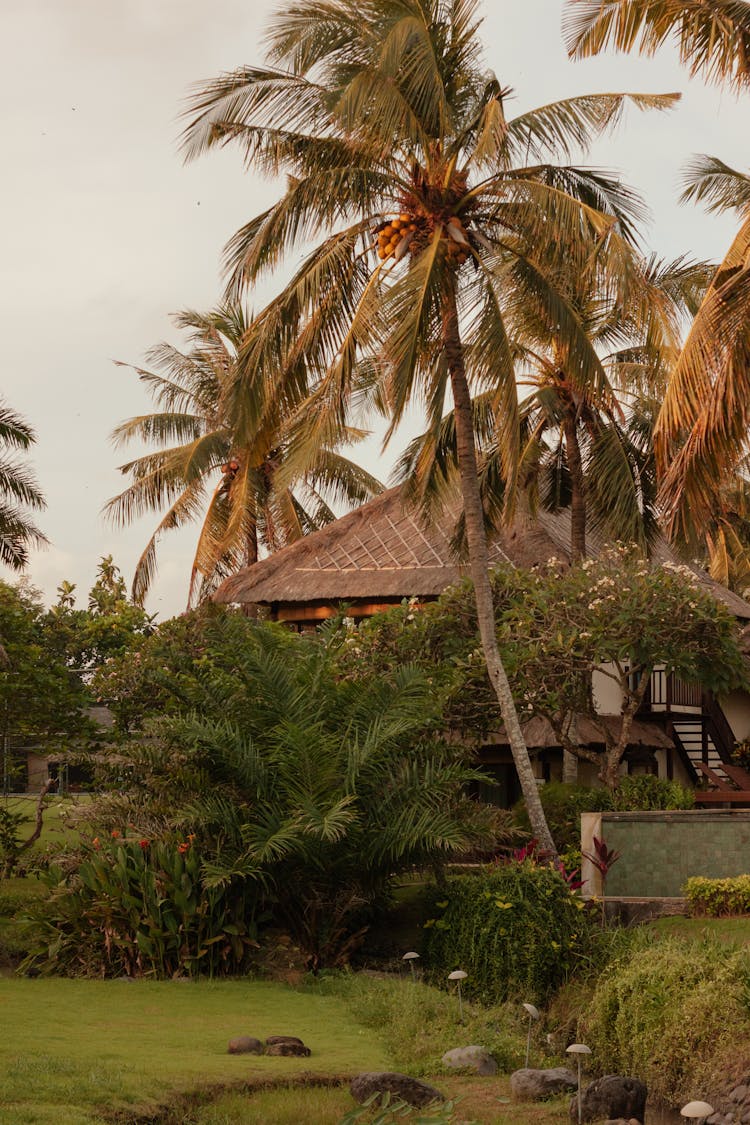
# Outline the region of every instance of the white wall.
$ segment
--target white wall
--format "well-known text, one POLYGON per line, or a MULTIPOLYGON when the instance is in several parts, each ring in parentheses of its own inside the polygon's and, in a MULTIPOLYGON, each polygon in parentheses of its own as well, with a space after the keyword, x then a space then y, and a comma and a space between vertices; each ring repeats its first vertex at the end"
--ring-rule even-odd
POLYGON ((618 683, 599 670, 594 670, 592 677, 592 686, 595 708, 599 714, 620 714, 622 706, 622 693, 618 683))
POLYGON ((750 736, 750 697, 746 692, 736 691, 720 699, 720 704, 737 740, 742 741, 750 736))

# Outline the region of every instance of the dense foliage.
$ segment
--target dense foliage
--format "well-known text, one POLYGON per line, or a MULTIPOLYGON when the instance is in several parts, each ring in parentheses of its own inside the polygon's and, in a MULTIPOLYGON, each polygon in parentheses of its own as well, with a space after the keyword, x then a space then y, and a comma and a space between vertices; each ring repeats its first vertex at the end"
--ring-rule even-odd
POLYGON ((696 916, 725 916, 750 914, 750 875, 746 874, 733 877, 720 878, 690 877, 683 889, 689 905, 690 913, 696 916))
MULTIPOLYGON (((47 752, 61 751, 70 745, 72 740, 90 728, 84 711, 89 697, 81 679, 70 666, 50 629, 40 595, 27 585, 13 587, 0 581, 0 731, 5 749, 43 744, 47 752)), ((6 759, 6 772, 10 762, 6 759)))
POLYGON ((258 898, 238 879, 220 888, 207 888, 201 876, 201 858, 191 839, 152 842, 146 839, 124 838, 115 830, 103 844, 97 837, 72 874, 53 866, 43 878, 48 890, 43 906, 35 912, 42 926, 26 965, 65 975, 132 976, 150 975, 160 977, 235 974, 247 969, 257 946, 254 911, 258 898))
MULTIPOLYGON (((676 782, 647 775, 623 776, 616 790, 553 782, 543 786, 539 792, 548 822, 559 849, 580 848, 580 816, 582 812, 599 811, 627 811, 685 809, 694 807, 694 792, 676 782)), ((528 831, 530 827, 523 807, 520 803, 515 810, 520 825, 528 831)))
MULTIPOLYGON (((508 566, 497 567, 492 576, 499 646, 521 714, 547 718, 562 746, 599 766, 602 779, 613 789, 619 784, 619 765, 627 747, 629 726, 642 700, 652 669, 660 665, 686 683, 697 683, 720 694, 747 682, 736 622, 687 566, 652 566, 636 551, 615 547, 598 558, 564 569, 551 559, 544 570, 526 571, 508 566), (612 679, 622 697, 622 723, 619 729, 601 721, 595 698, 594 673, 612 679), (578 744, 570 720, 572 713, 585 716, 600 732, 605 751, 602 755, 578 744)), ((355 679, 396 667, 403 661, 415 661, 430 671, 436 691, 442 695, 446 724, 476 739, 496 726, 492 693, 481 656, 471 587, 466 584, 447 590, 438 601, 418 611, 407 605, 343 632, 340 661, 344 673, 355 679)))
POLYGON ((437 864, 459 850, 484 841, 488 817, 465 796, 464 784, 478 775, 464 763, 459 749, 440 742, 430 730, 438 716, 429 685, 419 671, 406 665, 389 676, 356 683, 338 678, 330 650, 314 640, 225 611, 197 617, 175 629, 193 639, 193 656, 184 652, 173 666, 164 665, 156 688, 170 710, 97 761, 99 776, 111 789, 93 805, 92 816, 102 835, 131 824, 148 839, 167 839, 176 826, 195 837, 202 856, 201 878, 204 888, 226 888, 239 882, 253 889, 258 911, 268 911, 308 955, 311 968, 344 961, 363 935, 373 908, 384 903, 394 874, 415 865, 437 864))
POLYGON ((481 873, 448 878, 446 886, 435 889, 430 906, 430 916, 425 924, 424 960, 431 979, 444 983, 449 972, 460 968, 468 973, 464 986, 467 994, 490 1004, 513 997, 538 1000, 548 996, 585 957, 590 938, 590 922, 581 899, 572 893, 565 879, 554 869, 525 859, 482 869, 481 873))
POLYGON ((717 942, 691 943, 674 940, 652 943, 611 964, 598 981, 592 1001, 581 1019, 578 1033, 609 1072, 636 1075, 648 1085, 649 1097, 673 1105, 693 1091, 708 1093, 746 1075, 750 1064, 750 1009, 747 1002, 750 985, 750 953, 717 942))

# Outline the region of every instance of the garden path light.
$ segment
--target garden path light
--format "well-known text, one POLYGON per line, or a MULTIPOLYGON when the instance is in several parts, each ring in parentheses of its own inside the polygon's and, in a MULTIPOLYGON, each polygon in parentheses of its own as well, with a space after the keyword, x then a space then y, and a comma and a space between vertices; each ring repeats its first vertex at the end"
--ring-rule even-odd
POLYGON ((461 990, 461 981, 465 979, 468 974, 462 970, 455 970, 449 974, 448 979, 449 981, 456 980, 459 1008, 459 1016, 460 1022, 463 1022, 462 995, 461 990))
POLYGON ((581 1080, 581 1070, 582 1056, 591 1054, 590 1048, 584 1044, 574 1043, 566 1048, 566 1053, 572 1054, 576 1055, 578 1067, 578 1075, 577 1096, 578 1118, 579 1125, 581 1125, 582 1119, 581 1080))

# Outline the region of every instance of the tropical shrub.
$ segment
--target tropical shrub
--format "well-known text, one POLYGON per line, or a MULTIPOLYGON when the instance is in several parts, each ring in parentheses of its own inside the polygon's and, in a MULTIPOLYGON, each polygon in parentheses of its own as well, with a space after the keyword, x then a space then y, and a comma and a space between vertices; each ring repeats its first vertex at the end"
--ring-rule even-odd
POLYGON ((694 792, 677 782, 651 775, 630 775, 622 778, 617 788, 612 794, 611 803, 608 807, 615 811, 675 810, 693 808, 695 803, 694 792))
POLYGON ((481 874, 452 877, 433 893, 430 914, 425 924, 424 962, 430 979, 444 984, 449 972, 461 968, 469 974, 463 986, 467 994, 487 1003, 501 1002, 510 996, 541 1000, 552 992, 585 957, 591 940, 591 924, 582 900, 574 894, 556 869, 525 859, 482 869, 481 874))
POLYGON ((674 940, 651 945, 611 964, 600 977, 591 1000, 580 1021, 578 1034, 609 1072, 636 1075, 648 1085, 649 1097, 674 1104, 690 1090, 711 1092, 719 1083, 723 1086, 735 1076, 745 1075, 750 1064, 750 950, 734 950, 716 942, 692 943, 674 940))
POLYGON ((733 878, 718 878, 692 877, 687 881, 684 890, 689 906, 691 914, 697 916, 724 916, 750 914, 750 875, 744 874, 733 878))
POLYGON ((414 866, 435 865, 485 840, 490 816, 464 793, 466 782, 483 776, 465 763, 463 751, 434 737, 437 711, 427 678, 411 666, 356 682, 339 678, 329 647, 276 626, 237 620, 237 615, 210 616, 210 635, 204 636, 200 657, 163 670, 160 691, 169 692, 171 713, 149 723, 143 735, 121 744, 113 760, 100 760, 100 776, 111 779, 112 792, 94 804, 93 814, 104 833, 132 822, 148 838, 168 836, 174 825, 196 836, 202 855, 201 879, 206 888, 224 889, 240 880, 253 890, 258 903, 308 953, 310 969, 345 962, 362 937, 376 909, 385 904, 393 876, 414 866))
MULTIPOLYGON (((540 788, 540 796, 550 829, 560 852, 580 848, 580 817, 582 812, 601 811, 626 811, 688 809, 695 805, 693 792, 676 782, 648 775, 622 777, 616 790, 563 783, 552 782, 540 788)), ((519 827, 529 832, 530 828, 523 805, 519 803, 514 809, 519 827)))
POLYGON ((102 844, 97 837, 75 872, 67 875, 55 866, 43 878, 50 890, 46 901, 33 914, 42 925, 41 936, 27 958, 26 966, 69 975, 136 976, 148 975, 161 977, 232 974, 247 970, 256 947, 255 891, 237 881, 220 888, 206 888, 201 876, 201 858, 192 840, 152 842, 147 840, 121 839, 117 835, 102 844))

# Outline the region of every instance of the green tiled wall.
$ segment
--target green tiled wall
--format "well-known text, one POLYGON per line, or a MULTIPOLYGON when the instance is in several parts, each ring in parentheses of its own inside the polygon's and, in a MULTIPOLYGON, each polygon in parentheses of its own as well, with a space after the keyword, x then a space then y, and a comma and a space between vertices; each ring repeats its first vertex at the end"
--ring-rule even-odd
POLYGON ((632 897, 680 897, 686 880, 691 876, 722 877, 750 873, 750 810, 698 810, 694 811, 637 813, 602 813, 602 834, 608 846, 623 853, 607 877, 606 895, 632 897))

